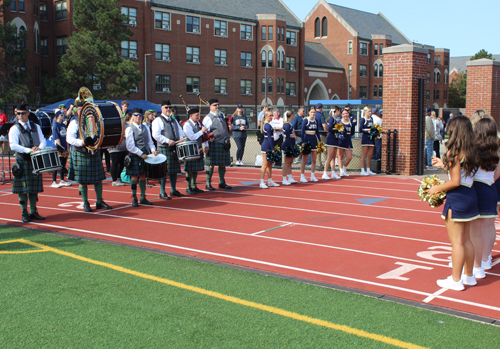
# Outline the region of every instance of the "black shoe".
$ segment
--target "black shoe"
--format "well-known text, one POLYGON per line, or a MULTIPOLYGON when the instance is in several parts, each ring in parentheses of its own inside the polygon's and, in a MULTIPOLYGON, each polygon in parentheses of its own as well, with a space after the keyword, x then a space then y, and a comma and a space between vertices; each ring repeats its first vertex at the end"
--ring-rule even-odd
POLYGON ((232 188, 232 187, 227 185, 226 183, 222 183, 221 185, 220 183, 218 187, 221 189, 231 190, 232 188))
POLYGON ((141 204, 148 205, 153 205, 153 203, 152 203, 146 199, 144 198, 145 199, 141 199, 139 203, 141 204))
POLYGON ((216 189, 209 184, 207 184, 206 187, 206 189, 210 191, 214 191, 216 189))
POLYGON ((39 212, 34 212, 36 213, 31 213, 29 216, 30 219, 43 220, 44 220, 46 219, 42 216, 37 213, 39 212))
POLYGON ((108 205, 103 201, 100 203, 96 203, 96 209, 104 209, 108 210, 112 209, 112 207, 108 205))
POLYGON ((31 221, 30 216, 27 211, 28 210, 23 210, 22 213, 22 221, 23 223, 27 223, 31 221))
POLYGON ((170 193, 171 196, 180 197, 185 197, 185 195, 176 190, 176 191, 170 193))
POLYGON ((132 207, 138 207, 139 206, 138 202, 136 198, 134 198, 132 202, 132 207))
POLYGON ((198 193, 194 190, 188 188, 186 191, 186 193, 190 195, 194 195, 198 193))
POLYGON ((171 198, 166 194, 160 194, 159 197, 160 199, 167 200, 171 200, 171 198))
POLYGON ((200 188, 195 187, 194 190, 196 193, 204 193, 204 190, 198 189, 200 188))
POLYGON ((88 201, 87 200, 84 204, 84 211, 87 212, 92 212, 90 205, 88 201))

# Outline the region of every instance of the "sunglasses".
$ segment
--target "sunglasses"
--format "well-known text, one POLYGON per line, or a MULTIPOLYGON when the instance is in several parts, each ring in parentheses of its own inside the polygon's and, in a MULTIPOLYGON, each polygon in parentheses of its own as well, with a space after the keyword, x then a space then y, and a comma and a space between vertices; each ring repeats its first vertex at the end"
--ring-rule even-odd
POLYGON ((219 106, 219 104, 213 104, 213 106, 219 106))
POLYGON ((133 116, 138 116, 142 117, 143 115, 139 113, 134 113, 133 116))
POLYGON ((163 106, 163 108, 168 109, 173 109, 173 107, 169 106, 163 106))
POLYGON ((22 115, 27 114, 27 112, 16 112, 16 115, 22 115))

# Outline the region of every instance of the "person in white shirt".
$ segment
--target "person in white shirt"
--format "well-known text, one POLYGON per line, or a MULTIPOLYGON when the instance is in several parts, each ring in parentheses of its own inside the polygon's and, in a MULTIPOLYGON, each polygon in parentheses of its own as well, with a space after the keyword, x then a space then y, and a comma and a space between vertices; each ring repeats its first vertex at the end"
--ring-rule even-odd
MULTIPOLYGON (((203 135, 208 129, 200 123, 200 114, 198 108, 193 108, 188 111, 189 120, 184 123, 183 129, 186 136, 190 141, 196 141, 199 152, 202 154, 203 150, 203 135)), ((184 169, 186 173, 187 187, 186 194, 192 194, 203 193, 204 191, 196 187, 197 173, 205 170, 203 155, 200 159, 191 160, 184 163, 184 169)), ((208 152, 208 148, 204 149, 208 152)))
MULTIPOLYGON (((378 138, 380 139, 375 140, 374 145, 374 149, 372 157, 372 159, 376 160, 380 160, 381 158, 382 146, 382 137, 378 138)), ((378 125, 382 126, 383 122, 381 117, 380 116, 380 111, 376 108, 372 108, 372 113, 373 125, 378 125)))

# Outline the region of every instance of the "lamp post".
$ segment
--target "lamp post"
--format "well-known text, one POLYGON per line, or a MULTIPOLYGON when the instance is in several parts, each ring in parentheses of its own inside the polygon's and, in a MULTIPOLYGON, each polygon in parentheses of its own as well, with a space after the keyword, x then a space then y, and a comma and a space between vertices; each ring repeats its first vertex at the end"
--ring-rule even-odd
POLYGON ((145 70, 145 75, 144 73, 145 79, 145 100, 148 101, 148 87, 147 70, 147 56, 150 56, 154 54, 150 53, 144 55, 145 59, 144 58, 145 70))

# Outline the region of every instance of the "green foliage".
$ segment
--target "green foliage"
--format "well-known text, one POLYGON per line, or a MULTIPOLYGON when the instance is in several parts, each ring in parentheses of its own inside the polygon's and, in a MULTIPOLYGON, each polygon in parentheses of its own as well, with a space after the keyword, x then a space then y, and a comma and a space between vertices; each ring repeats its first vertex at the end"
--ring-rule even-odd
POLYGON ((491 53, 488 53, 486 50, 482 49, 480 51, 475 54, 475 55, 470 58, 470 61, 472 61, 484 58, 490 59, 494 60, 494 59, 491 53))
MULTIPOLYGON (((79 88, 85 86, 92 90, 95 99, 104 99, 129 95, 131 88, 142 80, 142 75, 137 69, 138 63, 130 61, 121 55, 121 42, 128 40, 133 33, 123 24, 124 18, 121 13, 121 9, 116 0, 76 0, 74 4, 73 19, 77 31, 68 40, 68 48, 59 65, 60 80, 64 81, 65 88, 59 98, 74 98, 79 88), (93 90, 93 86, 100 83, 101 90, 93 90)), ((56 83, 51 83, 50 87, 54 93, 60 89, 56 83)))
POLYGON ((466 108, 466 99, 467 77, 467 73, 460 72, 455 79, 451 82, 449 86, 448 101, 448 107, 453 108, 466 108))

